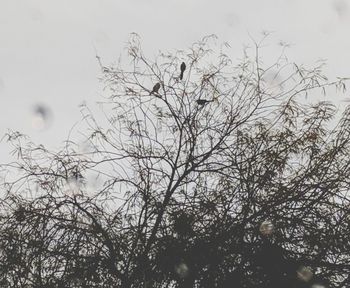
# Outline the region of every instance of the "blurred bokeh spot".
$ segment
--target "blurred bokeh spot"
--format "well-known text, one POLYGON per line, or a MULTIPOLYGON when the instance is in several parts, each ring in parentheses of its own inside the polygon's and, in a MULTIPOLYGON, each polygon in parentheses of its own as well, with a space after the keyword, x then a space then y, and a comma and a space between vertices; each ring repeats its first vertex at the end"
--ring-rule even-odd
POLYGON ((262 222, 259 228, 260 233, 265 236, 268 236, 273 234, 274 230, 274 226, 272 222, 267 220, 262 222))
POLYGON ((175 266, 175 271, 177 275, 181 278, 185 278, 187 277, 189 273, 189 269, 187 264, 182 261, 176 265, 175 266))
POLYGON ((31 20, 35 22, 42 22, 44 20, 44 16, 41 10, 37 9, 34 9, 34 8, 29 11, 31 20))
POLYGON ((333 2, 333 7, 337 14, 339 18, 343 19, 346 18, 346 17, 348 13, 348 3, 344 0, 337 0, 333 2))
POLYGON ((239 20, 238 15, 231 13, 227 15, 226 16, 226 23, 229 27, 233 27, 238 25, 239 24, 239 20))
POLYGON ((314 284, 310 287, 313 288, 326 288, 324 285, 320 284, 314 284))
POLYGON ((300 266, 297 271, 297 275, 298 279, 304 282, 308 282, 312 279, 313 275, 313 272, 312 272, 310 267, 300 266))
POLYGON ((33 107, 32 118, 32 125, 35 130, 40 130, 38 131, 44 130, 50 127, 52 123, 53 117, 51 110, 46 106, 42 104, 38 104, 33 107))

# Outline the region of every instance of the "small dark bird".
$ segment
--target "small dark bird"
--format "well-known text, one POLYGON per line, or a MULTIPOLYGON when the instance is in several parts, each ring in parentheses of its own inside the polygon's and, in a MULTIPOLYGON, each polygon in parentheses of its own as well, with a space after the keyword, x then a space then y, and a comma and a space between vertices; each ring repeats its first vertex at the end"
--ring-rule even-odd
POLYGON ((150 91, 150 95, 155 93, 159 93, 158 92, 161 86, 159 82, 155 84, 151 92, 150 91))
POLYGON ((179 77, 181 81, 183 79, 183 75, 185 70, 186 70, 186 65, 183 61, 180 67, 180 70, 181 72, 179 77))
POLYGON ((198 105, 204 105, 208 103, 215 101, 213 100, 209 100, 201 99, 197 99, 196 102, 198 105))

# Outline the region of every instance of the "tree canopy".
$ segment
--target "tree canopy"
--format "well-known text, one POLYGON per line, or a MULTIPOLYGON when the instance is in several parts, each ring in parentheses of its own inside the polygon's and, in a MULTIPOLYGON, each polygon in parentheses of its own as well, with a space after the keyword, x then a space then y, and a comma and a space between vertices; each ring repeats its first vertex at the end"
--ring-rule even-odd
POLYGON ((106 66, 98 56, 107 95, 103 103, 105 119, 98 121, 87 107, 82 107, 85 124, 85 149, 81 149, 76 141, 69 139, 60 151, 52 151, 31 142, 19 132, 11 132, 6 135, 16 157, 15 161, 2 166, 2 191, 0 221, 0 287, 267 287, 346 287, 350 279, 349 202, 350 156, 350 110, 347 106, 340 117, 334 105, 327 101, 304 101, 305 96, 324 95, 345 89, 344 79, 329 81, 322 73, 322 64, 309 68, 289 62, 283 46, 274 63, 266 64, 260 55, 261 43, 254 43, 237 61, 229 58, 229 45, 217 45, 215 36, 205 37, 186 50, 160 54, 152 60, 144 55, 138 36, 133 34, 127 46, 129 61, 106 66))

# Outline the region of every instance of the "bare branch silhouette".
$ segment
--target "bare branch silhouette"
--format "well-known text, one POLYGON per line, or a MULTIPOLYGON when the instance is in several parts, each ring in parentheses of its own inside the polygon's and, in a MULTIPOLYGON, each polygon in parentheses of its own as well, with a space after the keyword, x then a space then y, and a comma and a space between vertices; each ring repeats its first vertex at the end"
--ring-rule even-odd
POLYGON ((305 103, 304 98, 334 90, 345 89, 345 79, 330 81, 322 75, 322 62, 316 67, 308 68, 288 62, 283 49, 273 65, 264 65, 260 53, 261 43, 254 43, 254 49, 244 51, 242 60, 236 64, 226 55, 230 52, 214 45, 215 36, 204 37, 187 50, 161 54, 154 60, 149 60, 143 53, 138 35, 133 34, 127 47, 131 65, 104 66, 100 58, 102 80, 110 97, 103 107, 105 119, 99 121, 86 106, 82 107, 86 128, 79 133, 85 136, 83 151, 77 141, 69 139, 60 151, 50 151, 41 145, 36 145, 17 132, 10 132, 3 138, 11 144, 16 161, 1 166, 2 188, 0 227, 0 287, 260 287, 312 287, 316 285, 332 288, 348 286, 350 270, 349 214, 350 144, 350 108, 346 108, 340 118, 336 121, 337 111, 332 103, 324 101, 305 103), (186 81, 177 81, 182 78, 186 70, 186 81))

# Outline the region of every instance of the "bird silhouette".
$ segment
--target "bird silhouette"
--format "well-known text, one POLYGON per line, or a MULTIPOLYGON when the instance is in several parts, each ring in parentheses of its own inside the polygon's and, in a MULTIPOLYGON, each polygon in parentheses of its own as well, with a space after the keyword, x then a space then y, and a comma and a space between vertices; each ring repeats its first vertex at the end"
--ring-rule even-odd
POLYGON ((183 75, 185 70, 186 70, 186 65, 183 61, 180 67, 181 72, 179 77, 181 81, 183 79, 183 75))
POLYGON ((158 92, 161 86, 159 82, 155 84, 151 92, 150 91, 150 95, 155 93, 159 93, 158 92))
POLYGON ((204 105, 208 103, 215 101, 213 100, 209 100, 201 99, 197 99, 196 102, 198 105, 204 105))

